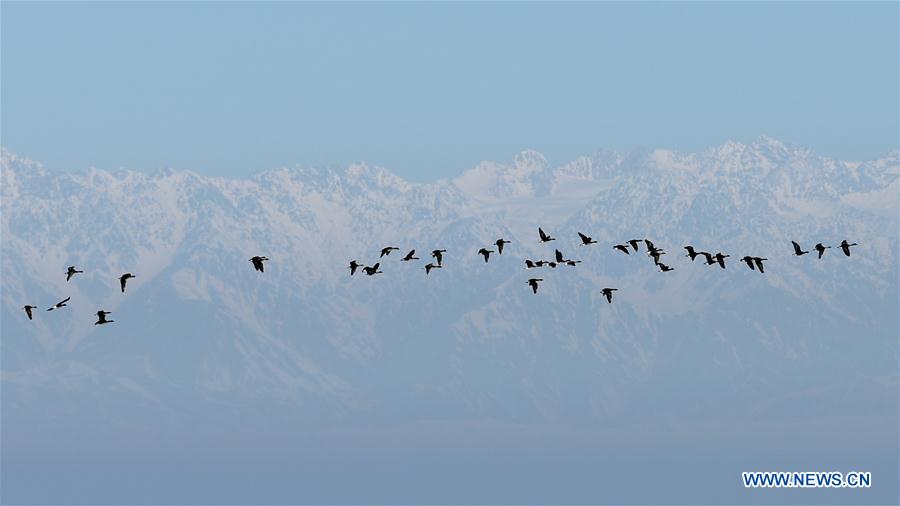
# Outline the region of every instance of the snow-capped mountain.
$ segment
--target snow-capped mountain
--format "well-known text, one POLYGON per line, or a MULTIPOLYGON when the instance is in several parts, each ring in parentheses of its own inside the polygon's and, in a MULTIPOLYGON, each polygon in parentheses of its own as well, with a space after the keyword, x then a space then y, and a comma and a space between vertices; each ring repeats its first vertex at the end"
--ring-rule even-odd
POLYGON ((176 419, 224 412, 277 413, 286 420, 312 425, 415 419, 567 420, 622 424, 653 412, 662 417, 761 416, 775 404, 803 413, 852 407, 897 391, 899 151, 865 163, 834 160, 763 136, 749 145, 732 142, 697 153, 641 149, 629 153, 599 152, 555 168, 537 151, 523 151, 510 163, 484 162, 451 180, 414 185, 382 168, 358 164, 342 170, 274 169, 240 181, 173 170, 55 172, 6 150, 2 154, 2 368, 4 410, 23 424, 35 416, 102 418, 135 425, 135 412, 176 419), (626 256, 611 246, 635 238, 649 238, 666 251, 662 260, 676 270, 662 274, 642 250, 626 256), (849 259, 832 247, 822 259, 792 256, 790 241, 836 246, 843 239, 858 243, 849 259), (556 247, 582 264, 524 271, 524 258, 551 258, 556 247), (682 247, 729 253, 727 270, 688 260, 682 247), (836 382, 863 394, 823 407, 826 386, 836 382), (382 276, 348 275, 351 258, 368 265, 381 261, 382 276), (501 237, 513 242, 486 264, 476 251, 501 237), (447 248, 443 268, 426 276, 423 268, 433 248, 447 248), (749 269, 738 260, 748 254, 767 258, 765 275, 749 269), (265 274, 255 273, 247 259, 256 254, 269 256, 265 274), (111 310, 113 325, 95 326, 93 312, 111 310), (66 309, 49 313, 43 309, 68 295, 73 298, 66 309), (123 296, 116 280, 124 271, 135 274, 123 296), (558 239, 546 245, 537 242, 538 225, 558 239), (537 296, 524 284, 529 277, 544 278, 537 296), (64 272, 69 264, 86 271, 66 283, 64 272), (581 247, 577 231, 592 235, 600 243, 581 247), (619 288, 611 305, 599 293, 606 286, 619 288), (39 305, 34 321, 26 320, 22 305, 39 305), (414 247, 420 261, 400 262, 400 257, 414 247), (379 259, 379 249, 391 245, 401 250, 379 259), (114 408, 123 402, 136 407, 127 416, 114 408))

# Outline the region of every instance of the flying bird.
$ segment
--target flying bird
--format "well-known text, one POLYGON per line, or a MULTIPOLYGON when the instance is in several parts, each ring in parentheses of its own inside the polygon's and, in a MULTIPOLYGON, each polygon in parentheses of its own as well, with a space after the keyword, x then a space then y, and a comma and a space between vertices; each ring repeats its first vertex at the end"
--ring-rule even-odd
POLYGON ((437 262, 437 265, 440 266, 442 265, 442 254, 446 252, 446 250, 442 249, 437 249, 432 251, 431 256, 434 257, 437 262))
POLYGON ((840 246, 844 254, 849 257, 850 255, 850 247, 852 246, 859 245, 856 243, 848 243, 846 239, 845 240, 844 239, 840 245, 840 246))
POLYGON ((821 243, 817 243, 814 248, 818 253, 818 259, 821 259, 826 249, 830 249, 832 247, 828 246, 825 246, 821 243))
POLYGON ((379 258, 383 257, 390 254, 392 250, 399 250, 399 248, 398 247, 394 247, 390 246, 392 247, 386 247, 381 250, 380 256, 379 258))
POLYGON ((540 242, 548 242, 556 239, 548 235, 540 228, 539 229, 540 242))
POLYGON ((666 253, 661 249, 655 248, 649 250, 648 255, 649 256, 653 258, 655 264, 659 264, 660 256, 666 253))
POLYGON ((629 252, 628 247, 622 244, 618 244, 612 247, 617 250, 621 251, 627 255, 631 253, 629 252))
POLYGON ((507 241, 501 238, 495 242, 495 244, 498 248, 498 254, 502 254, 504 244, 508 244, 512 241, 507 241))
POLYGON ((555 250, 555 259, 557 263, 562 263, 566 262, 560 250, 556 249, 555 250))
POLYGON ((530 278, 527 282, 527 284, 531 286, 532 289, 534 294, 536 294, 538 290, 538 282, 543 281, 543 279, 541 278, 530 278))
POLYGON ((628 242, 632 247, 634 251, 638 251, 639 247, 639 243, 645 241, 642 239, 633 239, 626 242, 628 242))
POLYGON ((98 325, 100 325, 114 322, 114 320, 108 320, 106 319, 106 315, 111 314, 111 312, 101 310, 96 313, 98 317, 98 321, 93 324, 98 325))
POLYGON ((588 245, 597 243, 597 241, 593 240, 591 237, 584 234, 580 232, 578 232, 578 234, 582 242, 582 245, 588 245))
POLYGON ((32 320, 32 310, 37 308, 36 307, 36 306, 29 305, 25 305, 23 308, 29 320, 32 320))
POLYGON ((689 245, 688 246, 684 246, 684 248, 688 253, 685 257, 690 257, 690 258, 693 262, 697 256, 701 254, 703 254, 703 252, 699 252, 694 250, 693 246, 689 245))
POLYGON ((263 262, 270 260, 264 256, 255 256, 248 260, 251 261, 256 271, 264 272, 264 266, 263 262))
POLYGON ((795 256, 801 256, 810 252, 807 251, 803 251, 798 243, 794 241, 791 241, 793 246, 795 256))
POLYGON ((126 293, 125 292, 126 283, 128 279, 136 277, 131 272, 123 274, 119 279, 120 281, 120 285, 122 293, 126 293))
POLYGON ((401 261, 405 261, 418 260, 419 258, 414 256, 415 252, 415 249, 413 249, 408 252, 406 256, 401 259, 401 261))
POLYGON ((55 309, 61 308, 66 306, 71 297, 66 298, 47 309, 47 311, 51 311, 55 309))
POLYGON ((648 250, 652 250, 656 249, 656 248, 653 243, 649 240, 645 239, 644 241, 648 250))
POLYGON ((67 277, 66 281, 68 282, 75 274, 84 272, 81 270, 76 270, 76 266, 69 266, 67 272, 67 277))
POLYGON ((478 254, 479 254, 483 255, 484 259, 484 260, 487 264, 490 254, 494 251, 492 250, 488 250, 485 248, 480 248, 482 249, 478 250, 478 254))
POLYGON ((355 274, 356 270, 361 267, 363 267, 363 265, 358 263, 356 260, 352 260, 349 265, 350 273, 351 276, 355 274))
POLYGON ((611 292, 619 290, 616 288, 603 288, 601 291, 602 295, 606 297, 606 298, 609 304, 610 302, 611 304, 613 295, 611 292))
POLYGON ((730 257, 730 255, 724 255, 720 252, 715 255, 715 259, 716 261, 722 269, 726 269, 725 264, 724 258, 730 257))
POLYGON ((760 272, 760 273, 764 273, 764 267, 762 262, 766 260, 767 260, 767 258, 755 257, 753 257, 754 262, 760 272))
POLYGON ((442 268, 442 266, 433 264, 434 263, 429 263, 425 265, 425 268, 426 274, 429 274, 431 269, 442 268))
POLYGON ((378 270, 379 266, 380 266, 380 262, 379 262, 370 267, 363 267, 364 272, 368 275, 371 276, 376 274, 383 273, 383 272, 378 270))
POLYGON ((698 254, 700 254, 704 255, 705 259, 705 263, 708 265, 712 265, 716 262, 711 254, 707 252, 698 252, 698 254))
POLYGON ((558 264, 556 262, 551 261, 546 263, 552 268, 556 268, 558 264))
POLYGON ((666 272, 674 270, 675 269, 661 262, 657 264, 660 269, 662 272, 666 272))
POLYGON ((533 261, 528 259, 525 260, 526 268, 527 269, 531 269, 537 267, 533 261))
POLYGON ((742 258, 741 257, 741 261, 745 262, 747 265, 751 270, 755 270, 754 263, 754 258, 750 256, 746 256, 742 258))
POLYGON ((548 263, 547 261, 543 260, 539 260, 533 263, 537 267, 542 267, 548 263))

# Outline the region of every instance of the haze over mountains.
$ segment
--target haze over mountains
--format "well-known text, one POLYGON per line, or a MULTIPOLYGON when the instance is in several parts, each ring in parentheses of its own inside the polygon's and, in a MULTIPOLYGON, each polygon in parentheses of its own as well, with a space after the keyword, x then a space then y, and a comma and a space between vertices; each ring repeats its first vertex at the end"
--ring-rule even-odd
POLYGON ((55 172, 9 151, 2 151, 2 369, 4 444, 22 454, 42 445, 29 438, 58 423, 150 432, 157 425, 176 427, 213 420, 222 431, 259 419, 276 428, 383 427, 412 423, 532 425, 599 429, 630 427, 651 421, 684 428, 710 424, 758 427, 780 421, 826 421, 803 429, 812 442, 849 430, 874 449, 898 447, 898 238, 900 151, 861 163, 828 159, 806 149, 763 136, 749 145, 729 142, 700 153, 647 150, 600 152, 552 168, 539 152, 525 150, 508 163, 484 162, 453 179, 414 185, 383 168, 357 164, 341 170, 273 169, 242 180, 203 177, 183 170, 55 172), (555 247, 582 264, 538 271, 544 279, 537 296, 525 285, 524 259, 551 258, 555 247), (663 259, 677 270, 663 275, 645 255, 622 255, 611 245, 645 236, 669 253, 663 259), (351 258, 371 266, 386 245, 418 250, 421 262, 400 262, 397 254, 381 259, 382 276, 348 276, 351 258), (791 243, 837 245, 843 238, 859 244, 848 259, 835 247, 822 258, 792 256, 791 243), (685 245, 732 254, 726 271, 683 258, 685 245), (513 241, 486 264, 475 251, 501 237, 513 241), (445 247, 444 268, 424 275, 427 251, 445 247), (755 273, 737 260, 746 254, 767 257, 766 274, 755 273), (92 324, 97 308, 111 311, 116 323, 98 328, 92 324), (247 260, 255 254, 270 257, 265 274, 256 273, 247 260), (558 239, 548 246, 537 243, 538 225, 558 239), (67 295, 73 297, 65 311, 42 310, 67 295), (123 296, 117 280, 124 271, 135 274, 123 296), (64 272, 69 264, 86 271, 66 284, 64 272), (610 305, 599 291, 606 285, 620 289, 610 305), (580 247, 577 232, 589 233, 599 244, 580 247), (38 304, 34 322, 24 317, 23 304, 38 304))

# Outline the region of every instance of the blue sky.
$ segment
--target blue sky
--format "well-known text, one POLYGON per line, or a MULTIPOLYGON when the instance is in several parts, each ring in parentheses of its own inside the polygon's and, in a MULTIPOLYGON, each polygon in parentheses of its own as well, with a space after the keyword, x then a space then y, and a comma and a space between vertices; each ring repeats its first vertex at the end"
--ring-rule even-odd
POLYGON ((414 181, 450 176, 484 159, 505 160, 523 148, 539 149, 555 164, 603 148, 628 149, 639 146, 697 150, 731 139, 749 141, 763 133, 809 146, 823 154, 846 159, 874 158, 898 144, 898 3, 485 3, 20 3, 2 2, 2 145, 54 168, 182 168, 215 175, 240 176, 280 165, 341 165, 360 160, 382 165, 414 181))

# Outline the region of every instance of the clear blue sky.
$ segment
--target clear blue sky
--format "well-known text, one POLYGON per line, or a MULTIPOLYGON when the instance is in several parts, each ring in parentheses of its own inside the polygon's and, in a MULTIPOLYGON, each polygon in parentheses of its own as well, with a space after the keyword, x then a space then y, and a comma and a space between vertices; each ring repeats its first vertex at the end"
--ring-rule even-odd
POLYGON ((417 181, 453 175, 483 159, 505 160, 524 147, 539 149, 555 164, 601 148, 629 149, 638 146, 696 150, 731 139, 748 141, 763 133, 811 147, 824 154, 847 159, 870 159, 898 146, 898 3, 446 3, 2 3, 2 145, 54 168, 121 167, 152 170, 164 166, 237 177, 280 165, 327 166, 365 160, 417 181))

